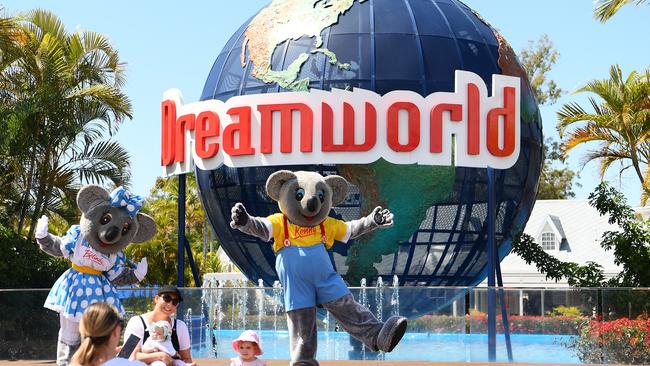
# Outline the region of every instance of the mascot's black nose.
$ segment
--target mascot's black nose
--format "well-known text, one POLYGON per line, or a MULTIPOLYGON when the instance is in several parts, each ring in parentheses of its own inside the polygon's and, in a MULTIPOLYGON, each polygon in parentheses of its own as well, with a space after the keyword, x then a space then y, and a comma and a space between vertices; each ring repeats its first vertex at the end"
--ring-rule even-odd
POLYGON ((318 208, 319 200, 317 196, 312 196, 314 197, 309 198, 307 202, 307 209, 311 212, 316 212, 316 211, 318 208))
POLYGON ((115 240, 118 236, 120 231, 117 226, 112 226, 106 230, 104 236, 106 241, 113 243, 115 240))

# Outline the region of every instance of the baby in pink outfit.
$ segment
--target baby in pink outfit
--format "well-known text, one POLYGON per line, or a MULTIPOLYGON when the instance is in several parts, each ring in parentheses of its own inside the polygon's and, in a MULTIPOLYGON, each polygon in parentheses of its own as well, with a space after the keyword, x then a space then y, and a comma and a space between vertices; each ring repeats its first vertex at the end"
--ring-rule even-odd
POLYGON ((232 343, 232 347, 239 355, 239 357, 231 358, 230 366, 266 366, 266 363, 262 360, 257 358, 256 356, 263 354, 260 341, 258 336, 253 330, 246 330, 236 339, 232 343))

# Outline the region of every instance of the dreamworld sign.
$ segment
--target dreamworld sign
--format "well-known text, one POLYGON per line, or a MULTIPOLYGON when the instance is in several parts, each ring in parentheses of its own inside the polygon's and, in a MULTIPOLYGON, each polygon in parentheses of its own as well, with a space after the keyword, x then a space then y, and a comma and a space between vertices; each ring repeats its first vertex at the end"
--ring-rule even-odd
POLYGON ((196 166, 204 170, 212 170, 224 164, 231 167, 318 164, 367 164, 382 158, 396 164, 447 165, 507 169, 517 161, 520 150, 520 78, 493 74, 491 95, 482 79, 472 72, 455 71, 455 92, 437 92, 424 97, 412 91, 392 91, 382 96, 364 89, 275 93, 238 96, 225 101, 209 100, 184 105, 180 91, 172 89, 164 93, 162 105, 162 142, 161 161, 164 176, 188 173, 196 166))

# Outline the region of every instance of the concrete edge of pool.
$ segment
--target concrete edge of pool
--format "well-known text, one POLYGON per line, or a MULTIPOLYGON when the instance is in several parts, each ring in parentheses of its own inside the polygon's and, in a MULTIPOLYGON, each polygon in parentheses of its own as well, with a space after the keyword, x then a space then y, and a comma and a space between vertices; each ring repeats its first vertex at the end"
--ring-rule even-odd
MULTIPOLYGON (((373 365, 382 366, 394 366, 398 365, 415 366, 459 366, 463 365, 472 366, 510 366, 514 365, 525 366, 574 366, 576 365, 554 364, 524 363, 511 363, 463 362, 435 362, 413 361, 369 361, 333 360, 324 360, 318 362, 323 366, 369 366, 373 365)), ((55 360, 20 360, 14 361, 4 360, 0 360, 0 366, 49 365, 56 365, 55 360)), ((229 359, 195 359, 199 366, 227 366, 230 364, 229 359)), ((289 360, 265 360, 268 366, 285 366, 289 364, 289 360)))

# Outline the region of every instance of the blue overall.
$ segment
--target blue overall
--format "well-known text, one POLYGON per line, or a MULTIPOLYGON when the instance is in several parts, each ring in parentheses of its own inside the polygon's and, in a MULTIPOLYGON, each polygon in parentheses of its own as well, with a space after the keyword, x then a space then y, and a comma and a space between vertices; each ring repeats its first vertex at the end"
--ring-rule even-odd
POLYGON ((280 250, 277 254, 275 267, 284 289, 284 299, 286 311, 312 307, 336 300, 350 293, 340 274, 334 270, 328 254, 323 244, 319 243, 311 246, 297 246, 291 245, 280 250))

